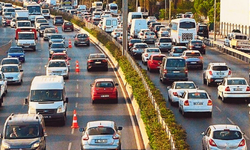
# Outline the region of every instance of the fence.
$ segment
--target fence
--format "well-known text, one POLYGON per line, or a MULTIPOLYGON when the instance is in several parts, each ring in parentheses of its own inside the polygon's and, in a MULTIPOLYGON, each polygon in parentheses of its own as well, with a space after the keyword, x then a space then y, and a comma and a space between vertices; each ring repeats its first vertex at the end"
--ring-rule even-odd
POLYGON ((250 36, 250 26, 245 25, 237 24, 232 23, 220 22, 220 32, 219 30, 221 36, 222 35, 224 37, 229 33, 231 33, 233 29, 237 29, 241 31, 241 33, 242 33, 248 36, 249 38, 250 36))

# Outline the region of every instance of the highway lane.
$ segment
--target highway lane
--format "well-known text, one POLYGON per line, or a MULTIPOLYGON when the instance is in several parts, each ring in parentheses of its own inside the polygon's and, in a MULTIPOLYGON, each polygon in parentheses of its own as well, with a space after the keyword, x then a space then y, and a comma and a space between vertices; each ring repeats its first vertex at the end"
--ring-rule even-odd
MULTIPOLYGON (((245 134, 246 139, 248 147, 250 147, 250 136, 249 123, 250 125, 249 116, 249 112, 248 114, 249 109, 247 106, 248 103, 244 101, 237 102, 233 101, 227 103, 223 103, 220 99, 217 98, 217 86, 208 87, 202 83, 202 74, 203 70, 197 70, 193 69, 193 70, 189 69, 189 73, 188 74, 189 80, 193 80, 197 84, 200 89, 204 89, 210 94, 213 101, 213 114, 212 118, 208 118, 201 114, 191 114, 185 118, 180 114, 178 110, 178 106, 171 106, 167 101, 167 107, 172 110, 175 115, 177 122, 182 125, 182 127, 186 130, 187 134, 187 141, 190 145, 190 150, 197 150, 202 149, 201 144, 201 137, 202 139, 201 133, 206 130, 207 127, 212 124, 219 124, 223 123, 228 124, 237 124, 242 130, 245 134)), ((215 50, 215 48, 207 47, 207 54, 203 56, 204 58, 204 70, 205 70, 209 62, 226 62, 231 69, 234 77, 245 77, 248 81, 248 75, 249 65, 246 63, 225 54, 223 54, 215 50)), ((148 72, 149 77, 160 90, 166 100, 168 96, 167 91, 167 86, 171 85, 166 85, 162 84, 159 80, 159 72, 150 73, 148 72)), ((146 66, 141 63, 141 60, 136 61, 146 70, 146 66)), ((150 47, 154 47, 151 44, 150 47)))
MULTIPOLYGON (((72 58, 71 63, 71 70, 69 80, 66 80, 66 90, 69 101, 67 115, 67 124, 63 127, 55 126, 51 124, 45 128, 48 134, 47 141, 47 150, 73 150, 80 149, 81 134, 77 129, 73 130, 71 128, 73 112, 74 108, 77 111, 78 123, 80 127, 85 127, 88 121, 101 120, 112 120, 116 122, 118 126, 123 126, 122 135, 122 149, 126 149, 130 150, 137 149, 135 135, 125 101, 119 86, 119 100, 118 104, 100 104, 92 105, 90 95, 90 84, 97 78, 114 78, 116 82, 117 79, 110 65, 108 72, 99 71, 97 72, 87 72, 86 68, 87 54, 101 52, 91 43, 90 47, 73 47, 72 49, 68 49, 68 55, 72 58), (79 61, 80 73, 74 73, 76 59, 79 61)), ((39 37, 37 50, 36 52, 26 51, 26 61, 23 65, 24 74, 23 85, 8 85, 8 93, 4 100, 3 107, 0 108, 1 115, 0 118, 0 132, 2 132, 5 119, 12 113, 27 113, 28 107, 23 104, 23 99, 28 95, 31 81, 34 76, 46 74, 44 66, 48 60, 48 43, 40 38, 39 37)), ((65 35, 67 42, 69 38, 73 41, 73 37, 76 32, 67 32, 61 34, 65 35)), ((7 31, 3 33, 6 37, 10 35, 14 38, 13 29, 8 28, 3 29, 7 31)), ((61 27, 58 27, 59 32, 61 32, 61 27)), ((1 57, 7 56, 5 54, 0 56, 1 57)), ((142 141, 138 141, 141 145, 142 141)))

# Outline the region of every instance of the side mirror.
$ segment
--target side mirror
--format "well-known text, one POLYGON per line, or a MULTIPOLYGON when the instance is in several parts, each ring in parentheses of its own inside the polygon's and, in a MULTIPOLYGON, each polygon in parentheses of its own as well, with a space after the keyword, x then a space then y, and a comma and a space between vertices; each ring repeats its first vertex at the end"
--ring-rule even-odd
POLYGON ((68 103, 68 97, 67 98, 66 96, 65 103, 68 103))
POLYGON ((120 84, 116 83, 115 82, 115 86, 118 86, 120 84))
POLYGON ((118 130, 122 130, 124 128, 122 127, 118 127, 118 130))
POLYGON ((22 68, 20 71, 21 72, 23 72, 22 68))
POLYGON ((205 136, 205 133, 203 132, 200 134, 203 136, 205 136))
POLYGON ((28 98, 27 96, 24 100, 24 104, 26 104, 27 106, 28 102, 28 98))
POLYGON ((84 128, 79 128, 80 133, 81 132, 84 132, 85 131, 84 128))

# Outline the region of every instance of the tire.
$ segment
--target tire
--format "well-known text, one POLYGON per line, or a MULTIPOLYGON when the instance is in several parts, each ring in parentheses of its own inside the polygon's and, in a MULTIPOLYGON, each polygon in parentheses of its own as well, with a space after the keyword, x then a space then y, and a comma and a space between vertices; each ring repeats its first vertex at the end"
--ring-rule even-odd
POLYGON ((90 72, 91 71, 90 68, 87 68, 87 71, 90 72))
POLYGON ((7 89, 6 89, 3 94, 3 96, 6 96, 8 92, 7 89))
POLYGON ((23 81, 22 78, 19 84, 20 85, 21 85, 23 81))
POLYGON ((95 104, 96 103, 93 99, 92 102, 92 104, 95 104))
POLYGON ((206 79, 206 83, 208 87, 212 84, 206 79))
POLYGON ((108 67, 107 68, 106 66, 105 71, 108 71, 108 67))
POLYGON ((0 102, 0 107, 2 107, 2 102, 0 102))
POLYGON ((90 43, 88 43, 87 46, 90 46, 90 43))
POLYGON ((208 81, 204 78, 206 77, 203 77, 203 84, 208 84, 206 82, 208 81))
POLYGON ((147 65, 147 69, 149 72, 153 72, 152 71, 147 65))
POLYGON ((115 105, 116 104, 118 103, 118 99, 117 97, 114 101, 115 105))
POLYGON ((61 120, 60 124, 61 126, 65 126, 66 122, 66 114, 65 114, 63 119, 61 120))
POLYGON ((171 106, 173 106, 173 104, 174 104, 172 100, 168 95, 168 100, 171 106))
POLYGON ((186 117, 187 115, 187 113, 182 110, 181 109, 181 113, 183 117, 186 117))
POLYGON ((78 46, 75 42, 74 45, 76 48, 78 46))
POLYGON ((3 97, 1 97, 0 100, 0 108, 2 106, 3 102, 3 97))

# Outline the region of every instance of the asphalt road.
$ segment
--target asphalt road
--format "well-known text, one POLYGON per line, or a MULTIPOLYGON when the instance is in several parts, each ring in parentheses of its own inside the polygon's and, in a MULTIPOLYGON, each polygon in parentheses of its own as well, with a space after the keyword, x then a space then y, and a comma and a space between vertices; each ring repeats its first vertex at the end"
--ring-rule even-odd
MULTIPOLYGON (((78 123, 80 127, 85 127, 88 121, 103 120, 112 120, 116 122, 118 126, 123 126, 122 135, 122 149, 131 150, 138 150, 134 131, 132 127, 138 128, 138 125, 134 126, 131 121, 126 102, 119 86, 118 93, 119 97, 118 104, 92 104, 90 96, 90 84, 97 78, 113 78, 117 83, 116 77, 110 65, 108 72, 104 71, 92 72, 87 72, 86 63, 88 54, 100 52, 91 42, 90 47, 74 47, 68 50, 68 54, 72 59, 70 63, 71 65, 71 70, 69 80, 66 80, 66 91, 69 101, 67 115, 67 121, 65 127, 59 127, 52 124, 45 127, 48 135, 47 139, 47 150, 75 150, 80 149, 81 133, 76 129, 71 129, 74 108, 77 112, 78 123), (80 73, 75 73, 75 61, 79 60, 80 73)), ((48 61, 48 43, 41 38, 38 39, 37 51, 34 52, 30 51, 26 51, 26 62, 23 64, 24 76, 22 85, 8 85, 8 93, 4 99, 3 107, 0 108, 0 134, 3 130, 3 126, 6 119, 11 113, 27 113, 28 107, 22 103, 24 103, 24 98, 28 96, 31 81, 36 75, 45 75, 45 70, 44 66, 48 61)), ((2 39, 14 39, 14 30, 9 27, 6 28, 0 27, 0 40, 2 43, 2 39)), ((63 34, 68 42, 68 39, 73 40, 73 36, 77 33, 67 32, 63 34)), ((141 146, 142 144, 140 136, 138 142, 141 146)), ((0 57, 1 58, 6 57, 5 52, 0 57)), ((58 27, 59 32, 62 32, 60 27, 58 27)), ((131 117, 135 119, 135 116, 131 117)))
MULTIPOLYGON (((249 116, 249 112, 248 103, 244 101, 234 100, 227 103, 223 103, 220 99, 217 98, 217 86, 208 87, 202 83, 202 76, 203 70, 198 70, 192 69, 194 70, 189 69, 188 76, 190 80, 194 81, 199 88, 206 90, 210 94, 213 101, 213 113, 212 118, 208 118, 203 114, 189 114, 189 116, 185 118, 180 114, 178 110, 178 106, 171 106, 167 100, 168 95, 167 88, 171 84, 167 85, 162 84, 159 80, 159 73, 157 72, 151 73, 147 72, 150 78, 156 86, 160 90, 167 102, 167 107, 172 110, 175 116, 177 122, 182 125, 182 127, 186 130, 187 134, 187 141, 190 146, 190 150, 200 150, 202 149, 201 145, 201 141, 202 137, 201 133, 205 131, 208 126, 212 124, 234 124, 238 125, 245 134, 245 137, 247 142, 247 146, 250 147, 250 134, 249 123, 250 125, 249 116)), ((208 63, 213 62, 225 62, 231 68, 233 77, 244 77, 248 80, 248 76, 249 64, 234 58, 228 55, 220 53, 213 48, 207 46, 207 52, 204 56, 204 71, 208 65, 208 63)), ((141 68, 147 69, 146 66, 141 63, 141 59, 136 61, 143 67, 141 68)), ((149 47, 154 47, 151 43, 149 47)), ((168 57, 168 53, 164 53, 167 55, 168 57)))

